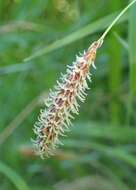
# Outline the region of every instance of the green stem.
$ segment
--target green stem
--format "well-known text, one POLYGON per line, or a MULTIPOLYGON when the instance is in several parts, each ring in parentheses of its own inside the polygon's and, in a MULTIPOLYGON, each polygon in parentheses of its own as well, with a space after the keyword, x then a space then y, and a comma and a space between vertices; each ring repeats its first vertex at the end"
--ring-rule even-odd
POLYGON ((136 3, 136 0, 134 0, 126 6, 120 13, 113 21, 110 25, 102 35, 99 40, 99 41, 103 41, 104 39, 111 29, 117 22, 124 13, 135 3, 136 3))

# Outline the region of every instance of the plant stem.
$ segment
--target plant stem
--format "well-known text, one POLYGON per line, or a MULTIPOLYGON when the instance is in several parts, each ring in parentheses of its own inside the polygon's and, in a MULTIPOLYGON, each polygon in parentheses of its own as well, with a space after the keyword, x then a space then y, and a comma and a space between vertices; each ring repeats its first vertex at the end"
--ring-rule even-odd
POLYGON ((116 23, 125 12, 135 3, 136 3, 136 0, 134 0, 126 6, 120 13, 113 21, 110 25, 102 35, 99 40, 99 41, 103 41, 106 36, 111 29, 116 23))

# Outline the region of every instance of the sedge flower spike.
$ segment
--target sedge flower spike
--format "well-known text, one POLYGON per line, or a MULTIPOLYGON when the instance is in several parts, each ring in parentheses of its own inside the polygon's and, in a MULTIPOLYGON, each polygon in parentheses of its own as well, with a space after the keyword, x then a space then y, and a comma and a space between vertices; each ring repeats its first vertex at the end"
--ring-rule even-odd
POLYGON ((70 66, 67 66, 66 74, 61 76, 59 81, 57 81, 57 85, 53 88, 55 89, 49 93, 49 96, 46 102, 46 109, 42 110, 39 117, 38 122, 35 123, 34 127, 34 131, 37 139, 33 140, 36 150, 37 154, 43 157, 52 155, 59 144, 62 144, 59 139, 59 136, 65 136, 64 132, 68 130, 69 126, 72 124, 71 121, 74 117, 73 118, 73 114, 79 114, 79 105, 78 101, 84 102, 87 95, 85 91, 90 88, 88 88, 87 79, 91 81, 90 67, 96 68, 94 63, 96 56, 97 49, 100 48, 106 36, 112 28, 120 18, 136 1, 134 0, 128 4, 119 14, 105 31, 99 39, 99 40, 94 42, 88 49, 88 50, 79 56, 76 57, 76 61, 70 66))
POLYGON ((90 70, 90 66, 94 67, 96 69, 94 62, 95 61, 96 53, 97 49, 101 46, 102 42, 100 41, 96 41, 90 46, 88 50, 81 55, 80 56, 76 56, 76 60, 71 66, 67 66, 66 74, 61 76, 60 80, 56 82, 58 84, 54 87, 54 91, 51 91, 47 100, 45 104, 46 104, 46 109, 42 110, 39 117, 39 121, 35 123, 34 132, 36 133, 37 137, 37 138, 34 142, 37 152, 42 156, 40 157, 48 156, 52 155, 59 144, 61 144, 60 139, 59 141, 59 136, 64 136, 64 132, 68 129, 71 124, 71 119, 74 119, 73 114, 78 114, 79 112, 79 107, 78 100, 79 100, 84 103, 85 98, 87 94, 86 94, 85 90, 88 89, 87 78, 90 82, 91 80, 91 76, 89 70, 90 70))

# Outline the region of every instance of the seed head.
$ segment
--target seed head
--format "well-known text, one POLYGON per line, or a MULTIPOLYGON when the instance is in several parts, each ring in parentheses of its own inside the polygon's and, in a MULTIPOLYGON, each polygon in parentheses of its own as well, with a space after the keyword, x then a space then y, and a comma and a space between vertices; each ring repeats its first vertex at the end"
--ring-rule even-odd
POLYGON ((61 76, 59 81, 57 81, 57 85, 55 86, 53 91, 50 91, 49 96, 46 102, 46 108, 40 112, 40 116, 34 126, 34 131, 36 135, 36 140, 33 140, 36 148, 36 152, 43 158, 46 156, 52 155, 59 144, 62 144, 59 139, 59 136, 65 136, 64 132, 68 130, 71 124, 71 119, 74 119, 73 114, 79 114, 79 106, 78 101, 84 102, 87 95, 85 91, 90 88, 88 88, 87 79, 91 82, 91 75, 89 71, 91 65, 96 69, 94 63, 97 49, 101 46, 102 42, 98 40, 91 45, 88 50, 79 56, 76 56, 76 60, 71 66, 67 66, 66 74, 61 76))

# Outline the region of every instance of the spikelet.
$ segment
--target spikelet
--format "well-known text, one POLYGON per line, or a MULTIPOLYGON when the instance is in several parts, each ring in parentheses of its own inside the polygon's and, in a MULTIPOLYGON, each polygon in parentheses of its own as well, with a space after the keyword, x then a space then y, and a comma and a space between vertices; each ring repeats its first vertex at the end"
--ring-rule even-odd
POLYGON ((33 140, 33 141, 35 145, 37 154, 44 158, 44 157, 52 155, 59 144, 63 144, 59 141, 59 136, 65 136, 64 132, 68 130, 69 126, 73 123, 71 123, 71 119, 74 119, 73 114, 78 114, 79 112, 79 108, 78 99, 82 102, 84 102, 87 94, 86 94, 85 90, 88 89, 87 80, 91 81, 91 75, 89 72, 90 66, 94 67, 96 69, 95 65, 94 64, 97 49, 102 45, 102 41, 98 40, 91 45, 88 50, 81 55, 80 56, 76 56, 76 60, 71 66, 67 66, 66 74, 61 76, 60 80, 58 82, 57 80, 57 85, 55 86, 53 91, 50 91, 49 96, 45 104, 46 104, 46 109, 42 110, 39 117, 38 122, 36 122, 34 127, 34 131, 36 135, 36 140, 33 140))

